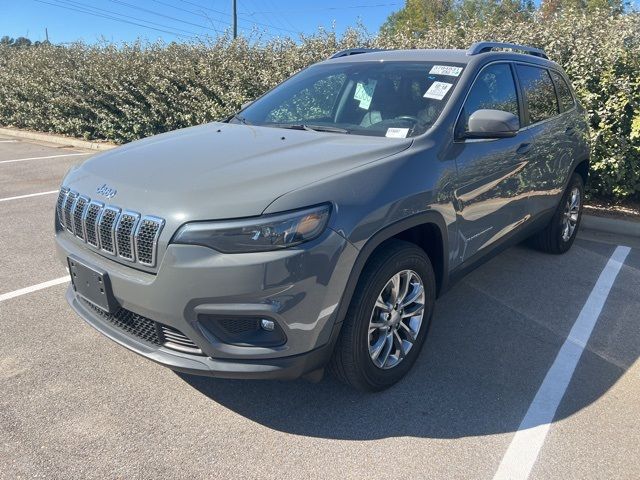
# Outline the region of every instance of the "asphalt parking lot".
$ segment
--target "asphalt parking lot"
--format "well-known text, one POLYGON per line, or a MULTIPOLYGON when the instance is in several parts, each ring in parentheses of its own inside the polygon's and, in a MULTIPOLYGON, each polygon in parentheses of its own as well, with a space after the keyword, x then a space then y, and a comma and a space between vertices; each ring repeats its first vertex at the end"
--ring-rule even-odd
POLYGON ((439 300, 430 336, 414 369, 400 384, 380 394, 357 394, 327 375, 320 383, 217 380, 179 375, 143 359, 101 336, 73 313, 64 300, 66 270, 54 255, 53 226, 55 191, 68 168, 94 152, 0 138, 0 478, 374 478, 489 479, 493 478, 640 479, 640 240, 584 231, 568 255, 549 256, 520 245, 508 250, 473 272, 439 300), (540 412, 548 411, 554 394, 560 402, 546 427, 540 412), (611 256, 626 253, 615 274, 611 275, 611 256), (575 372, 564 367, 577 351, 575 372), (594 320, 593 331, 572 327, 594 320))

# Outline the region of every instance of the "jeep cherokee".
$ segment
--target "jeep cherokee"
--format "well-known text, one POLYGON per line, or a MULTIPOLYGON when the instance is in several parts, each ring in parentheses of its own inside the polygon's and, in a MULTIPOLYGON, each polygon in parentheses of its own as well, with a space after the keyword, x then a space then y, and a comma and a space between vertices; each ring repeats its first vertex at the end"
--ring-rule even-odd
POLYGON ((504 247, 529 237, 543 251, 562 254, 571 247, 579 226, 589 159, 588 130, 585 114, 561 68, 541 50, 520 45, 480 42, 465 50, 347 50, 297 73, 228 119, 143 139, 90 158, 65 176, 57 202, 55 226, 58 250, 72 277, 66 298, 74 310, 97 330, 136 353, 178 371, 219 377, 288 379, 319 376, 327 363, 340 379, 362 390, 379 390, 394 384, 412 367, 426 338, 436 298, 463 274, 504 247))

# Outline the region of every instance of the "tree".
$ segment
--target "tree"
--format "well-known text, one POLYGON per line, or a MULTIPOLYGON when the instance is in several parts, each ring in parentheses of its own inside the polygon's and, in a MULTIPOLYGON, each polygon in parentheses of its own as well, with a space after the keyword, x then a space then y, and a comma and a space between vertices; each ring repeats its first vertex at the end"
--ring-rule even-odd
POLYGON ((32 42, 29 38, 25 37, 19 37, 15 39, 5 35, 0 38, 0 46, 19 47, 37 47, 43 45, 50 45, 50 42, 48 40, 42 41, 38 41, 32 42))
POLYGON ((535 10, 535 6, 532 0, 459 0, 455 6, 456 17, 460 20, 465 21, 470 20, 481 21, 494 24, 502 22, 506 18, 517 20, 529 19, 535 10))
POLYGON ((32 45, 32 44, 31 40, 25 37, 17 37, 14 42, 12 46, 17 47, 28 47, 32 45))
POLYGON ((381 32, 392 34, 401 31, 418 32, 427 30, 429 26, 437 22, 441 22, 445 23, 453 21, 455 17, 453 12, 454 0, 406 0, 404 7, 398 11, 391 14, 381 28, 381 32))
POLYGON ((597 9, 611 12, 613 14, 619 14, 623 13, 627 4, 626 0, 542 0, 540 10, 544 17, 549 17, 562 11, 570 9, 586 11, 593 11, 597 9))
MULTIPOLYGON (((458 21, 478 20, 490 23, 498 23, 503 21, 505 17, 513 19, 525 19, 530 17, 535 10, 534 0, 406 0, 403 8, 391 14, 381 28, 382 33, 395 33, 399 31, 417 33, 427 31, 429 27, 437 22, 447 24, 451 24, 458 21)), ((606 0, 590 0, 594 1, 608 1, 606 0)))

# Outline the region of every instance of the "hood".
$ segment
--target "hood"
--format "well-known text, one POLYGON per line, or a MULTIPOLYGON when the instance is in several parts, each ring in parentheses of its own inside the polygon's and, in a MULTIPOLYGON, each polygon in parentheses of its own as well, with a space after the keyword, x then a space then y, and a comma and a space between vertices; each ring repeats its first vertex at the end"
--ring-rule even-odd
POLYGON ((170 229, 187 221, 221 219, 260 215, 271 202, 290 191, 324 178, 402 151, 411 144, 411 139, 398 139, 306 131, 223 123, 210 123, 140 140, 90 158, 68 174, 63 184, 97 200, 146 215, 155 215, 165 218, 170 229), (116 193, 110 200, 98 193, 97 188, 106 184, 101 193, 114 193, 109 189, 115 189, 116 193))

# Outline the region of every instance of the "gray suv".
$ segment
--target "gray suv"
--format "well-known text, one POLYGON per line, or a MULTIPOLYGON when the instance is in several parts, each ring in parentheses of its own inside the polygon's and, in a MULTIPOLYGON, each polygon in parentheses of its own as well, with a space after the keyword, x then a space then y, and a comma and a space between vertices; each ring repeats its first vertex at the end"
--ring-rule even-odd
POLYGON ((465 50, 348 50, 299 72, 226 120, 151 137, 93 157, 68 172, 57 200, 55 228, 58 250, 73 279, 66 297, 72 308, 94 328, 132 351, 177 371, 218 377, 290 379, 302 376, 318 379, 327 364, 340 380, 363 390, 381 390, 397 382, 413 365, 427 336, 436 298, 466 272, 505 247, 529 237, 543 251, 562 254, 572 246, 580 222, 583 193, 589 166, 588 128, 585 115, 560 67, 540 50, 520 45, 480 42, 465 50))

